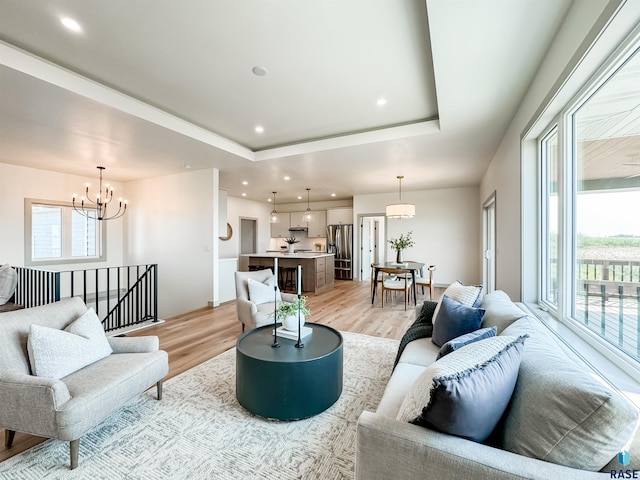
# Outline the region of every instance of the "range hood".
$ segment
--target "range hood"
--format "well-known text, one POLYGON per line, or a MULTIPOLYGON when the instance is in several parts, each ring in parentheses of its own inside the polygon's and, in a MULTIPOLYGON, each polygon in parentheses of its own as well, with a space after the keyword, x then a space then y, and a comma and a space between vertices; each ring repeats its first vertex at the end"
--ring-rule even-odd
POLYGON ((289 228, 289 231, 308 231, 308 229, 307 227, 303 227, 293 226, 289 228))

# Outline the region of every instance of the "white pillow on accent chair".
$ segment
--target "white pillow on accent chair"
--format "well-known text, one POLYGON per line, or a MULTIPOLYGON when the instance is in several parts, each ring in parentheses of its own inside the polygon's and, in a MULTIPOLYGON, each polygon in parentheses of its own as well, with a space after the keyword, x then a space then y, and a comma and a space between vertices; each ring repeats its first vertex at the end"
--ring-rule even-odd
POLYGON ((108 356, 113 352, 111 348, 101 323, 94 310, 90 308, 82 315, 71 323, 63 330, 32 324, 30 328, 27 345, 32 373, 37 376, 60 379, 108 356))
MULTIPOLYGON (((268 303, 272 303, 274 300, 274 278, 270 277, 263 283, 250 278, 247 280, 249 293, 249 300, 257 305, 268 303)), ((281 293, 278 287, 275 296, 276 301, 282 301, 281 293)))

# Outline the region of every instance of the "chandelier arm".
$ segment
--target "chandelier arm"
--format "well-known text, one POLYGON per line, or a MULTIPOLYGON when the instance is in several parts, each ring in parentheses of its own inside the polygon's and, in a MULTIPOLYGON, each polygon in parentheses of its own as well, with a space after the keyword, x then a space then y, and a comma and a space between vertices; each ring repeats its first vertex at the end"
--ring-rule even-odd
POLYGON ((104 220, 109 220, 118 218, 122 216, 123 216, 126 211, 126 204, 124 204, 124 209, 121 205, 118 210, 115 214, 114 214, 110 216, 106 216, 106 210, 105 212, 105 216, 101 219, 104 220))

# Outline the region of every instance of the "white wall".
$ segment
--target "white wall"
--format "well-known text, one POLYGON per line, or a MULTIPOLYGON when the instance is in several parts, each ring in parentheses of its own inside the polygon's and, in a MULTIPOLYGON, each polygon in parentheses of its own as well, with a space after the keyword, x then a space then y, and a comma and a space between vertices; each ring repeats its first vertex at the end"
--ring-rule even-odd
POLYGON ((240 218, 255 219, 257 222, 257 248, 258 252, 263 252, 267 249, 270 239, 270 233, 269 214, 272 209, 272 205, 265 202, 259 202, 232 196, 227 196, 227 222, 232 226, 233 232, 232 238, 227 241, 219 241, 220 255, 220 259, 240 257, 240 218))
MULTIPOLYGON (((397 237, 412 230, 415 246, 402 252, 405 260, 413 260, 436 265, 435 283, 441 285, 447 285, 456 280, 469 284, 477 284, 481 282, 480 268, 480 223, 479 192, 477 187, 430 190, 414 192, 403 192, 403 201, 416 204, 416 216, 412 219, 386 219, 386 240, 397 237)), ((386 205, 397 201, 397 194, 361 195, 354 197, 353 204, 354 212, 356 265, 354 270, 359 274, 359 239, 358 215, 384 213, 386 205)), ((395 261, 395 253, 387 242, 387 261, 395 261)))
POLYGON ((217 197, 217 172, 214 168, 136 181, 126 184, 126 193, 132 206, 127 215, 125 261, 129 263, 158 263, 158 313, 161 318, 165 318, 207 306, 214 298, 214 245, 214 215, 214 210, 217 197))
MULTIPOLYGON (((0 163, 0 264, 8 263, 17 266, 24 266, 25 257, 24 246, 24 221, 25 213, 24 198, 32 198, 55 201, 70 202, 74 193, 84 194, 84 186, 89 183, 97 189, 98 170, 94 178, 70 175, 13 165, 0 163)), ((123 228, 124 218, 107 221, 107 229, 106 262, 77 263, 66 265, 56 265, 37 267, 42 269, 58 271, 73 269, 96 268, 108 266, 118 266, 123 264, 123 228)), ((116 195, 122 195, 123 186, 116 182, 109 182, 114 188, 116 195)), ((103 176, 108 180, 108 168, 103 176)))
MULTIPOLYGON (((600 34, 601 26, 605 25, 618 2, 609 2, 602 15, 604 2, 586 2, 575 2, 539 69, 496 153, 482 180, 480 187, 480 198, 482 202, 496 190, 496 223, 497 227, 496 270, 496 288, 506 291, 514 300, 535 299, 537 288, 535 273, 538 248, 537 235, 537 173, 535 153, 535 145, 524 145, 526 151, 530 152, 522 165, 522 139, 534 118, 542 118, 542 126, 557 114, 559 108, 548 108, 551 102, 564 103, 571 91, 575 93, 593 72, 594 66, 610 54, 611 48, 592 48, 592 43, 600 34), (583 58, 587 51, 593 57, 596 53, 600 60, 587 60, 583 58), (560 97, 557 93, 562 86, 564 91, 560 97), (526 199, 524 206, 522 201, 523 195, 526 199)), ((640 1, 626 3, 608 29, 610 38, 605 40, 612 44, 620 41, 639 20, 640 1)))

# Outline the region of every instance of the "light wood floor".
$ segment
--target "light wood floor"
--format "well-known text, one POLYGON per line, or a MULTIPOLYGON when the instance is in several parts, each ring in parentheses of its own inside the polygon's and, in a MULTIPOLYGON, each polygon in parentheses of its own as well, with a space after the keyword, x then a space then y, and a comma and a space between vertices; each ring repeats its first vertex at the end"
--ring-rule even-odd
MULTIPOLYGON (((237 321, 235 300, 214 308, 204 308, 168 319, 163 323, 153 327, 131 333, 130 336, 156 335, 160 338, 160 348, 167 351, 169 356, 169 379, 235 346, 236 341, 242 332, 241 322, 237 321)), ((400 339, 414 319, 414 306, 410 304, 405 312, 402 295, 398 294, 395 298, 385 299, 385 307, 381 309, 379 289, 375 305, 371 305, 370 286, 369 282, 346 281, 336 281, 335 288, 318 294, 309 294, 307 305, 312 314, 308 321, 328 325, 340 330, 387 338, 400 339)), ((0 462, 43 441, 44 439, 17 432, 12 447, 7 449, 2 441, 0 445, 0 462)), ((418 305, 423 300, 428 298, 428 290, 425 297, 418 289, 418 305)), ((436 288, 435 299, 439 298, 444 290, 436 288)))

